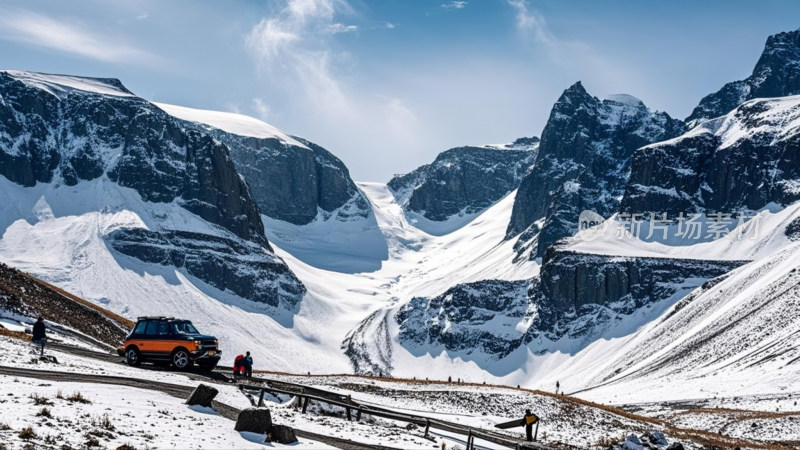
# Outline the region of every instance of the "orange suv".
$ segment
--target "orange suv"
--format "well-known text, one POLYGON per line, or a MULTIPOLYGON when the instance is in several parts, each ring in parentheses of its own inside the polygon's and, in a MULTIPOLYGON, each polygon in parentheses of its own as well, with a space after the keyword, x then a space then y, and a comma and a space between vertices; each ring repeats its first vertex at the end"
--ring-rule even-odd
POLYGON ((174 367, 180 370, 189 369, 195 362, 202 370, 213 370, 219 361, 221 353, 218 348, 218 340, 213 336, 200 334, 190 321, 179 319, 163 317, 140 317, 131 333, 127 337, 123 346, 118 348, 119 355, 125 357, 129 365, 138 366, 142 361, 171 363, 174 367))

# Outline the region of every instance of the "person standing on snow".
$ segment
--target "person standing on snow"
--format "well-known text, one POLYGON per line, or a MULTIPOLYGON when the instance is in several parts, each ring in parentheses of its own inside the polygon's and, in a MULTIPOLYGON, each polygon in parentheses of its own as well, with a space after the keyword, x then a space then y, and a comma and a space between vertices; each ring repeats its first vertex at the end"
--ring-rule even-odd
POLYGON ((33 327, 33 333, 32 340, 34 344, 40 346, 41 350, 41 355, 42 357, 46 341, 46 329, 43 317, 39 316, 37 320, 33 327))
POLYGON ((245 377, 247 377, 251 378, 252 376, 252 370, 253 360, 251 356, 249 351, 247 351, 245 357, 243 361, 243 364, 245 368, 245 377))

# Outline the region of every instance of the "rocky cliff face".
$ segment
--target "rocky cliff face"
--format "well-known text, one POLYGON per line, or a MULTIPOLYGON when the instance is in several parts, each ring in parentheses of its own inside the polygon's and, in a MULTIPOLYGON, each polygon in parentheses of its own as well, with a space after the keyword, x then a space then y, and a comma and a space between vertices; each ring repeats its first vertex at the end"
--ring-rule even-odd
POLYGON ((764 50, 751 75, 744 80, 735 81, 727 84, 718 91, 703 98, 686 120, 692 127, 706 120, 724 115, 749 99, 779 97, 800 94, 800 30, 790 31, 768 37, 764 50))
POLYGON ((166 111, 182 121, 183 127, 196 129, 213 137, 228 147, 237 170, 244 176, 263 215, 302 226, 320 217, 324 220, 332 218, 343 221, 367 217, 370 212, 369 204, 350 177, 347 167, 335 156, 320 146, 303 139, 286 135, 278 130, 271 133, 264 131, 269 125, 249 117, 231 114, 198 110, 158 104, 166 111), (237 122, 247 121, 248 127, 235 127, 237 122), (228 120, 213 120, 221 117, 228 120))
POLYGON ((637 151, 633 160, 630 178, 621 206, 622 211, 633 213, 666 212, 672 218, 681 213, 706 212, 738 213, 744 210, 757 210, 772 202, 787 205, 800 199, 800 128, 796 125, 800 119, 800 96, 775 99, 760 99, 749 101, 724 116, 702 124, 680 137, 648 146, 637 151))
POLYGON ((623 94, 602 100, 588 94, 579 81, 564 92, 554 106, 544 130, 534 169, 523 179, 517 194, 507 234, 509 238, 524 233, 520 240, 520 245, 533 245, 531 256, 542 256, 547 248, 559 239, 576 232, 578 216, 582 210, 592 210, 606 217, 617 210, 627 179, 633 153, 638 147, 680 135, 685 129, 683 123, 662 112, 652 112, 638 99, 623 94))
POLYGON ((416 212, 433 221, 443 221, 456 215, 467 215, 477 213, 487 208, 518 187, 522 179, 528 172, 535 158, 538 147, 539 138, 522 138, 506 146, 460 147, 451 149, 439 154, 433 163, 422 166, 406 175, 394 177, 388 185, 400 203, 409 211, 416 212))
POLYGON ((418 297, 398 309, 395 318, 400 330, 398 336, 401 344, 414 354, 445 350, 455 357, 497 360, 504 358, 521 347, 530 345, 531 351, 544 353, 556 348, 551 344, 563 339, 571 342, 588 343, 598 338, 611 326, 638 311, 653 307, 677 294, 684 295, 708 280, 725 274, 746 261, 705 261, 682 259, 621 257, 575 253, 551 247, 546 254, 540 276, 531 280, 511 281, 489 280, 455 286, 441 295, 432 298, 418 297))
POLYGON ((529 281, 513 281, 487 280, 478 282, 458 285, 433 298, 416 297, 399 309, 394 318, 400 327, 399 336, 401 343, 408 348, 434 349, 441 346, 451 352, 468 354, 481 353, 488 355, 493 359, 501 359, 523 344, 524 335, 518 328, 532 312, 528 294, 529 281))
MULTIPOLYGON (((248 265, 262 275, 274 270, 290 304, 296 304, 304 292, 304 287, 272 251, 266 239, 258 208, 249 187, 236 170, 228 148, 208 134, 196 129, 187 129, 185 125, 149 102, 132 94, 117 80, 95 79, 0 70, 0 174, 19 185, 32 186, 39 182, 73 186, 105 176, 120 186, 135 190, 145 202, 174 203, 198 216, 218 229, 213 236, 194 236, 197 241, 166 239, 189 254, 204 246, 203 241, 211 241, 237 255, 238 269, 218 259, 210 258, 220 271, 234 273, 248 265), (244 254, 237 247, 249 247, 244 254)), ((151 262, 145 251, 133 251, 138 236, 142 238, 140 245, 146 247, 155 242, 152 236, 139 236, 133 231, 126 235, 124 252, 151 262)), ((241 278, 236 293, 257 301, 266 301, 268 294, 260 292, 260 281, 252 277, 249 288, 241 278)), ((169 236, 182 233, 181 225, 163 217, 162 226, 179 228, 159 230, 169 236)), ((197 277, 213 285, 220 285, 209 270, 189 270, 197 277)), ((110 235, 111 243, 118 243, 118 239, 110 235)))

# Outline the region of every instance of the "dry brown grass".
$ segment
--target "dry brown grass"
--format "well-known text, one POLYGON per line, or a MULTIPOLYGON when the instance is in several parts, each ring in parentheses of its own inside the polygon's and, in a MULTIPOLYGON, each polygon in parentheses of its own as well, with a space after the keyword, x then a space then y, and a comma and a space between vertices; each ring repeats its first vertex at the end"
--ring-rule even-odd
POLYGON ((742 410, 727 408, 697 408, 680 412, 675 415, 677 416, 695 414, 707 414, 728 415, 732 416, 735 420, 740 421, 756 419, 775 419, 796 416, 800 416, 800 411, 784 411, 786 412, 774 411, 742 410))
POLYGON ((0 335, 14 338, 26 341, 32 341, 32 336, 27 334, 23 332, 7 330, 7 329, 0 327, 0 335))

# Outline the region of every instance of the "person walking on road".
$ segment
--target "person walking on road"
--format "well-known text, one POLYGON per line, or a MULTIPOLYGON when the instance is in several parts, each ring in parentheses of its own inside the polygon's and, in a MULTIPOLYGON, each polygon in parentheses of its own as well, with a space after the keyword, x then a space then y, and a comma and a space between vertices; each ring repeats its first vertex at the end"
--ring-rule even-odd
POLYGON ((243 361, 243 364, 245 368, 245 377, 251 378, 252 376, 252 370, 253 360, 251 356, 249 351, 247 351, 245 357, 243 361))
POLYGON ((43 356, 43 353, 46 342, 46 329, 43 317, 39 316, 37 320, 33 327, 33 333, 32 340, 34 344, 40 346, 41 350, 40 356, 43 356))

